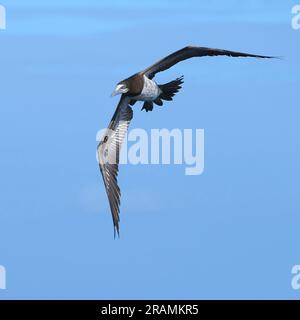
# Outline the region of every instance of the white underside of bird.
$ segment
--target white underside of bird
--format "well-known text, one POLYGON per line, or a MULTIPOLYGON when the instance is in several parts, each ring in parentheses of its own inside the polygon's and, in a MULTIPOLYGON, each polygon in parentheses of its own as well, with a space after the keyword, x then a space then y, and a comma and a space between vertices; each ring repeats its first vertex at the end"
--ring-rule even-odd
POLYGON ((141 101, 153 101, 157 99, 162 92, 162 91, 159 87, 156 82, 150 79, 144 75, 144 86, 142 91, 140 95, 132 97, 136 100, 141 101))

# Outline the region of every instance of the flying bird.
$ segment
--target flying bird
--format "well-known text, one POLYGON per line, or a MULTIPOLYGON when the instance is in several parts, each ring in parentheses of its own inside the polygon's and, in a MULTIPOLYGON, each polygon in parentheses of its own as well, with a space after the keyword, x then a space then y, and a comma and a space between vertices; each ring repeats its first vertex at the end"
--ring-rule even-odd
POLYGON ((181 61, 195 57, 214 56, 246 57, 270 59, 275 57, 210 48, 204 47, 188 46, 169 55, 147 68, 118 83, 113 91, 112 96, 122 94, 115 112, 104 135, 97 148, 97 152, 99 164, 110 206, 114 228, 114 234, 119 234, 119 228, 120 198, 121 194, 117 179, 118 171, 119 157, 122 143, 133 115, 133 111, 131 107, 138 101, 144 101, 143 106, 141 110, 152 111, 154 104, 162 106, 164 101, 172 101, 175 94, 182 88, 183 80, 183 76, 165 84, 157 84, 153 79, 157 73, 164 71, 170 68, 181 61))

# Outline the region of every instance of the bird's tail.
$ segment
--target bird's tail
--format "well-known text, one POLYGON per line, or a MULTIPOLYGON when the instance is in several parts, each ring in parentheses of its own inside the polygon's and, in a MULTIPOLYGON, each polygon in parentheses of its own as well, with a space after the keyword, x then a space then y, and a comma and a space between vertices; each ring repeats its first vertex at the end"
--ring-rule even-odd
POLYGON ((183 80, 183 76, 182 76, 178 78, 177 79, 170 82, 162 85, 158 85, 161 91, 161 94, 153 101, 146 101, 143 105, 142 109, 140 110, 152 111, 153 109, 153 103, 160 106, 164 105, 162 100, 171 101, 173 100, 173 96, 182 88, 183 80))
POLYGON ((178 78, 177 79, 165 84, 159 86, 162 92, 160 95, 154 102, 155 103, 159 105, 161 105, 163 104, 162 100, 171 101, 173 100, 173 96, 183 87, 181 85, 184 83, 183 78, 183 76, 182 76, 178 78))

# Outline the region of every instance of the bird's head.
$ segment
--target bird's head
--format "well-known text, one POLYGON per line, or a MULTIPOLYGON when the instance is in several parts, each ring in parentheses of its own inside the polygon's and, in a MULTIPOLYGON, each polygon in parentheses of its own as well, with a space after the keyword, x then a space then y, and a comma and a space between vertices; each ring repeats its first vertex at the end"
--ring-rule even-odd
POLYGON ((112 97, 117 95, 119 94, 123 94, 128 92, 129 90, 129 89, 126 84, 125 81, 122 81, 118 83, 115 88, 112 94, 111 95, 112 97))

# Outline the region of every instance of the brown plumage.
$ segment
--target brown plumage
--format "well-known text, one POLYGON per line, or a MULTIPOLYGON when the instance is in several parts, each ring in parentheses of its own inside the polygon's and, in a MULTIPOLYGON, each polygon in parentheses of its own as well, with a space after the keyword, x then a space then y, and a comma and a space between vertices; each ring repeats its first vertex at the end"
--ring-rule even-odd
POLYGON ((142 92, 144 85, 144 78, 142 73, 138 73, 118 83, 121 84, 125 84, 126 86, 129 90, 126 95, 130 96, 131 97, 138 96, 142 92))

